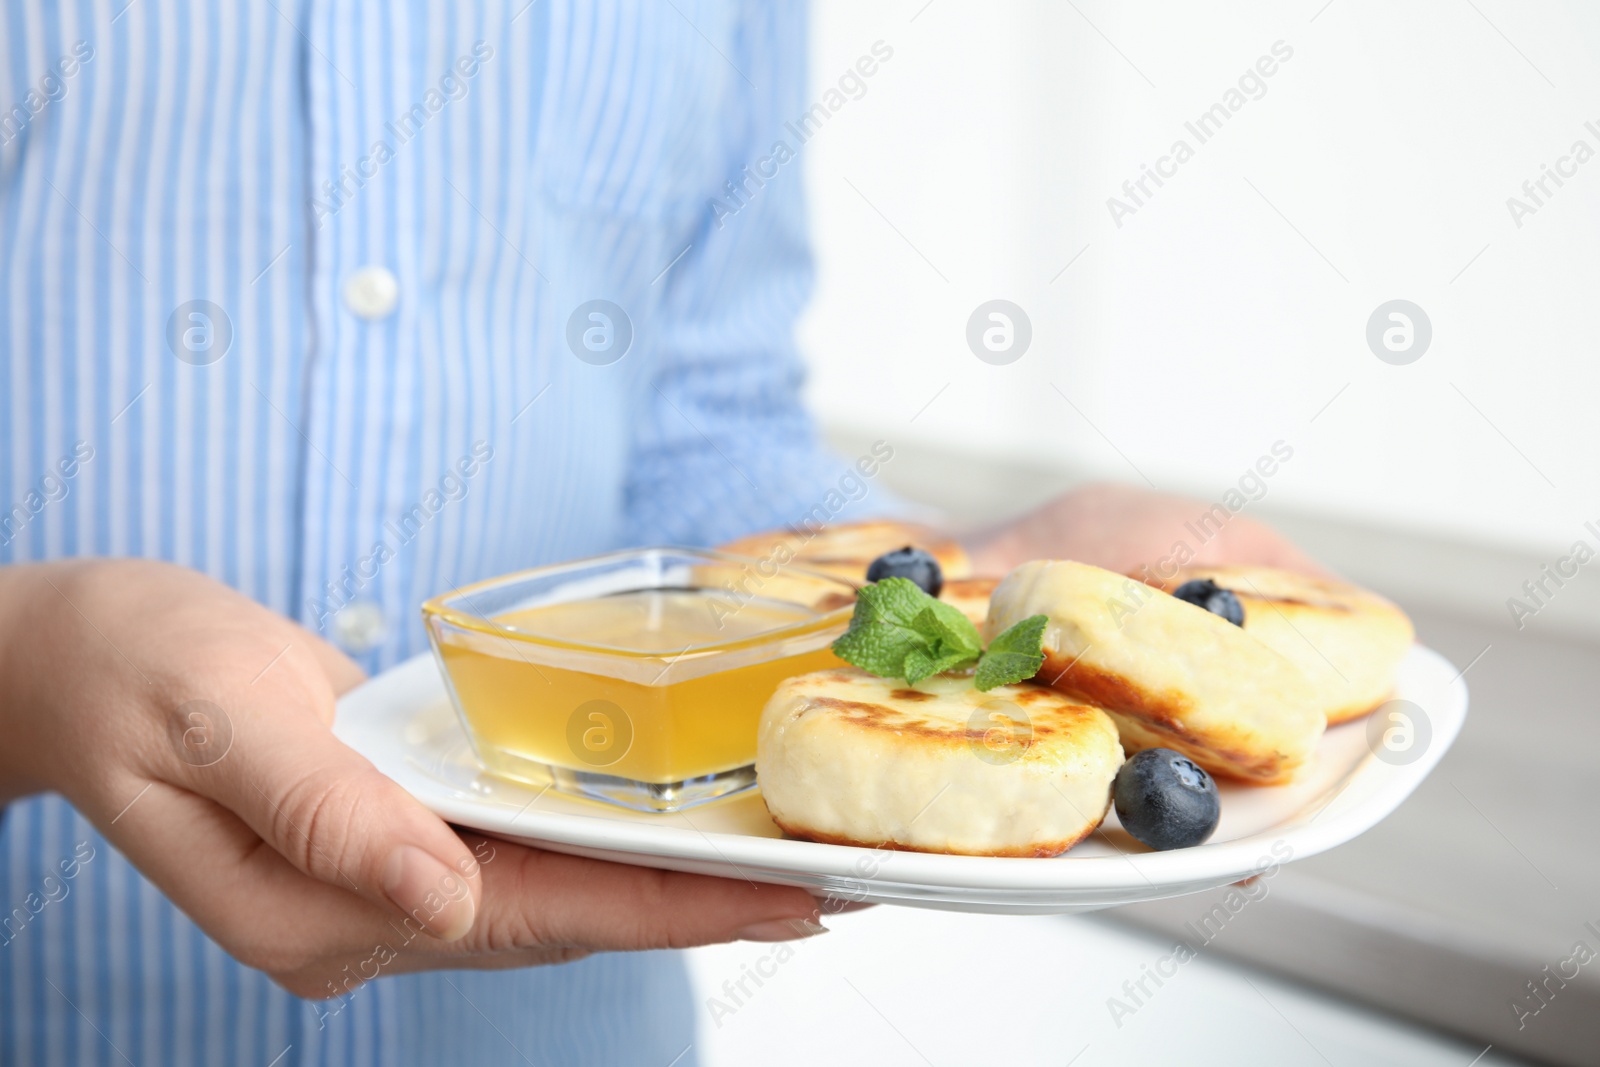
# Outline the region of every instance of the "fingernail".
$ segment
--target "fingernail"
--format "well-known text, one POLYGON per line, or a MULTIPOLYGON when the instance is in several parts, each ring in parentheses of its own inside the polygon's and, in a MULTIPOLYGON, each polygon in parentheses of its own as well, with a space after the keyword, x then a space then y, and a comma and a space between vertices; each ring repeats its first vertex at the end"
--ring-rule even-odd
POLYGON ((400 846, 391 853, 385 865, 383 887, 390 900, 434 937, 447 941, 458 940, 470 930, 475 917, 475 908, 468 884, 452 869, 426 852, 413 846, 400 846))
POLYGON ((808 919, 786 919, 784 920, 772 920, 754 924, 740 930, 735 936, 736 940, 763 942, 777 942, 808 938, 829 932, 829 929, 818 922, 808 919))

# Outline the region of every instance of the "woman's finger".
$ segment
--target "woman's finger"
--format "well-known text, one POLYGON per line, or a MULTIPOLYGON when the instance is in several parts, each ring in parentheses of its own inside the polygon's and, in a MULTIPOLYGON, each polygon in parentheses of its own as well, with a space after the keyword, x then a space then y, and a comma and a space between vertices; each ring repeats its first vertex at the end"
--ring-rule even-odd
POLYGON ((822 933, 818 902, 804 889, 625 865, 534 849, 466 834, 463 839, 482 856, 483 895, 478 923, 459 950, 501 952, 537 946, 570 947, 600 951, 681 948, 740 939, 768 941, 790 940, 822 933))
POLYGON ((479 888, 478 863, 454 831, 360 755, 335 738, 317 713, 298 707, 273 707, 284 693, 270 691, 242 699, 230 713, 232 740, 227 752, 213 764, 181 768, 180 783, 234 812, 259 836, 301 872, 416 920, 432 935, 448 940, 462 937, 474 922, 479 888))

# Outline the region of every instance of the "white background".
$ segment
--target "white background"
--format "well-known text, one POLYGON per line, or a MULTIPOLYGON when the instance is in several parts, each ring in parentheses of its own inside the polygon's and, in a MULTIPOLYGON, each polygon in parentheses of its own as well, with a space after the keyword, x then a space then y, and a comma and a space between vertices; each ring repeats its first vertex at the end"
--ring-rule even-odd
POLYGON ((881 38, 895 54, 802 150, 819 251, 819 294, 800 334, 813 368, 812 401, 825 423, 912 446, 954 447, 983 459, 1029 462, 1216 499, 1279 438, 1296 452, 1270 484, 1271 506, 1554 556, 1600 516, 1591 410, 1600 399, 1595 344, 1600 158, 1590 162, 1518 229, 1505 202, 1581 137, 1600 150, 1584 121, 1600 118, 1600 9, 1571 2, 1311 0, 1307 3, 957 2, 855 4, 821 0, 814 15, 813 76, 819 95, 881 38), (1009 367, 980 363, 965 345, 966 319, 979 303, 1000 296, 1024 307, 1034 326, 1030 351, 1009 367), (1417 302, 1432 318, 1433 344, 1416 364, 1389 366, 1366 347, 1366 321, 1378 304, 1397 297, 1417 302), (1294 54, 1207 144, 1183 130, 1280 39, 1294 54), (1182 136, 1196 156, 1118 229, 1105 202, 1182 136))
MULTIPOLYGON (((1427 598, 1507 624, 1503 600, 1580 536, 1600 512, 1594 427, 1600 158, 1590 161, 1518 229, 1505 202, 1582 137, 1600 151, 1600 38, 1600 6, 1569 0, 1352 0, 1191 4, 1102 0, 816 0, 812 66, 817 98, 880 39, 895 53, 801 150, 819 256, 819 294, 801 329, 815 409, 841 442, 886 438, 909 454, 967 453, 959 478, 993 479, 992 507, 1042 469, 1218 498, 1278 439, 1295 454, 1270 481, 1262 515, 1299 515, 1295 536, 1346 524, 1421 536, 1349 540, 1338 564, 1378 588, 1406 592, 1406 572, 1436 572, 1427 598), (1366 345, 1366 322, 1377 305, 1397 297, 1419 303, 1433 321, 1432 347, 1409 367, 1383 364, 1366 345), (967 317, 995 297, 1021 304, 1033 322, 1032 348, 1014 365, 988 366, 966 347, 967 317), (1199 145, 1185 129, 1280 39, 1295 52, 1212 140, 1199 145), (1105 202, 1182 136, 1197 152, 1121 229, 1105 202)), ((699 1051, 708 1063, 1149 1063, 1468 1065, 1483 1049, 1205 955, 1121 1028, 1105 1001, 1165 947, 1145 935, 1092 918, 998 918, 881 909, 829 920, 839 932, 803 945, 762 992, 719 1027, 703 1013, 699 1051)), ((1440 783, 1433 805, 1413 806, 1325 868, 1379 896, 1390 879, 1430 885, 1434 903, 1537 944, 1519 917, 1480 903, 1531 878, 1454 787, 1440 783), (1444 842, 1483 866, 1470 886, 1427 859, 1444 842)), ((1538 813, 1537 767, 1503 757, 1511 712, 1581 714, 1572 674, 1547 674, 1555 648, 1509 635, 1477 653, 1488 629, 1459 630, 1457 654, 1486 698, 1471 764, 1503 794, 1489 812, 1505 826, 1538 813)), ((769 949, 740 943, 691 953, 701 1004, 769 949)), ((1596 597, 1564 592, 1553 608, 1594 620, 1596 597)), ((1508 1063, 1496 1047, 1475 1063, 1508 1063)))
POLYGON ((1259 1067, 1506 1067, 1516 1061, 1467 1041, 1440 1035, 1256 972, 1235 968, 1209 949, 1183 965, 1158 989, 1148 980, 1132 1015, 1111 1010, 1111 998, 1134 1005, 1121 983, 1144 977, 1153 966, 1172 971, 1173 943, 1088 918, 991 916, 883 907, 827 918, 830 934, 794 944, 782 954, 775 945, 743 942, 695 949, 688 953, 699 1009, 696 1053, 707 1067, 809 1067, 820 1064, 928 1067, 935 1064, 992 1067, 1105 1067, 1124 1064, 1259 1067), (757 987, 749 972, 769 975, 757 987), (744 993, 725 985, 745 979, 744 993))

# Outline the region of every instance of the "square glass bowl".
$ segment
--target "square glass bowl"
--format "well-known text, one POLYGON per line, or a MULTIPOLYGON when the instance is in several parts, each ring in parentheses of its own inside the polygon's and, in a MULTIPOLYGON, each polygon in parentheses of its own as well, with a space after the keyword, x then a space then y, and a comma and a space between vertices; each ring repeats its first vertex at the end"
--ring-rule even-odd
POLYGON ((479 760, 492 772, 640 811, 673 812, 746 790, 755 784, 754 763, 758 718, 781 679, 841 664, 828 647, 849 625, 856 587, 845 580, 763 560, 690 549, 644 548, 529 570, 470 585, 424 603, 425 625, 450 695, 479 760))

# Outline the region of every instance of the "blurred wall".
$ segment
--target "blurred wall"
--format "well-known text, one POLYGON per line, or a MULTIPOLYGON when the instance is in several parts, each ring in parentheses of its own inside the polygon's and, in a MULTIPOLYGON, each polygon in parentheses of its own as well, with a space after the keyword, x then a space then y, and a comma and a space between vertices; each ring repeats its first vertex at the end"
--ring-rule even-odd
POLYGON ((1215 501, 1280 440, 1294 452, 1266 482, 1264 506, 1326 515, 1553 557, 1580 537, 1600 548, 1600 491, 1592 410, 1600 400, 1595 341, 1600 289, 1600 5, 1460 0, 1393 5, 1369 0, 1218 4, 921 0, 867 5, 821 0, 814 5, 813 74, 818 100, 844 101, 801 150, 819 247, 819 293, 800 334, 813 366, 812 400, 826 424, 898 442, 1180 490, 1215 501), (967 345, 968 316, 996 297, 1019 305, 1032 325, 1028 351, 1006 366, 981 361, 967 345), (1385 363, 1368 344, 1368 317, 1394 298, 1415 303, 1431 323, 1432 341, 1412 363, 1385 363), (869 77, 845 77, 880 41, 893 52, 869 77))

